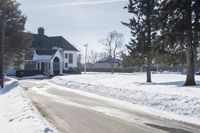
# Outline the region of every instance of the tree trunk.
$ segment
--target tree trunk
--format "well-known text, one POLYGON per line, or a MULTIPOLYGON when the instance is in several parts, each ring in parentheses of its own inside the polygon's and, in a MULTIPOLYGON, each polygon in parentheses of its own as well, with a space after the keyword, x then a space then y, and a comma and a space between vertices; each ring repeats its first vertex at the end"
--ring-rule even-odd
POLYGON ((111 73, 114 74, 114 64, 112 60, 111 63, 111 73))
POLYGON ((146 48, 147 60, 147 82, 150 82, 151 84, 151 58, 149 56, 151 55, 149 55, 151 43, 151 27, 150 20, 151 22, 150 17, 150 13, 151 15, 150 8, 150 1, 147 2, 147 9, 148 7, 147 11, 147 15, 146 13, 147 17, 146 23, 147 25, 147 44, 146 48))
MULTIPOLYGON (((114 74, 114 61, 111 55, 110 58, 110 69, 112 74, 114 74)), ((115 58, 115 57, 114 56, 114 58, 115 58)))
POLYGON ((191 86, 196 85, 195 78, 195 58, 194 60, 195 56, 194 54, 195 54, 192 48, 191 47, 187 49, 187 54, 186 52, 187 60, 187 72, 186 81, 184 85, 187 86, 191 86))
POLYGON ((149 58, 147 58, 147 82, 151 83, 152 82, 151 79, 151 59, 149 58))
POLYGON ((4 57, 4 53, 5 37, 5 31, 6 27, 5 16, 6 15, 5 8, 0 6, 1 10, 2 8, 2 13, 0 17, 0 85, 2 89, 4 86, 5 73, 5 69, 4 62, 5 62, 4 57))
POLYGON ((190 0, 188 0, 186 12, 186 21, 188 26, 187 33, 187 43, 186 41, 187 45, 186 44, 187 48, 186 50, 187 64, 187 72, 186 81, 184 85, 187 86, 191 86, 196 85, 195 78, 195 49, 194 51, 195 47, 193 46, 194 44, 195 43, 191 40, 193 40, 192 29, 192 1, 190 0))

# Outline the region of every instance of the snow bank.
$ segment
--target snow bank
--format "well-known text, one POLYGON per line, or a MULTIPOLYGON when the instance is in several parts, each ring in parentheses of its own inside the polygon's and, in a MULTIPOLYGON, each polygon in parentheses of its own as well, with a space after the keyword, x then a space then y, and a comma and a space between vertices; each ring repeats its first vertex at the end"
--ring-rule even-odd
MULTIPOLYGON (((146 74, 114 74, 114 75, 103 73, 102 74, 98 73, 90 73, 85 75, 73 75, 53 78, 51 82, 55 83, 62 86, 76 90, 79 90, 95 94, 102 96, 119 100, 142 106, 146 109, 148 108, 155 109, 156 114, 169 119, 173 119, 181 121, 189 122, 193 124, 200 124, 200 86, 192 87, 183 87, 184 82, 185 78, 185 75, 177 74, 156 74, 152 75, 154 83, 149 84, 144 82, 146 77, 146 74), (165 116, 162 115, 165 114, 165 116)), ((199 80, 200 80, 200 77, 195 77, 199 80)), ((147 112, 149 111, 143 110, 147 112)))
POLYGON ((37 75, 35 76, 28 76, 21 78, 17 78, 20 79, 45 79, 49 77, 45 75, 37 75))
POLYGON ((40 115, 32 104, 31 102, 24 91, 19 85, 17 80, 11 79, 10 81, 6 82, 5 88, 1 90, 0 91, 0 126, 1 124, 0 132, 3 133, 52 133, 54 132, 49 123, 41 116, 40 115))

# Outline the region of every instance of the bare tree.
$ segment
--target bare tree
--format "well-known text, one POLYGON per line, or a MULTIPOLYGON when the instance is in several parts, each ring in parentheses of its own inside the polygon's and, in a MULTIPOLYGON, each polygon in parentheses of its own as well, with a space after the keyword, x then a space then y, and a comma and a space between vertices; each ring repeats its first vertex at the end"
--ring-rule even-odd
POLYGON ((98 60, 100 60, 104 58, 108 57, 108 52, 100 52, 98 56, 98 60))
POLYGON ((100 41, 101 44, 105 46, 107 52, 110 58, 110 60, 111 72, 114 73, 114 64, 117 57, 118 56, 120 55, 122 46, 123 46, 124 38, 123 34, 117 32, 117 31, 114 31, 110 32, 106 38, 101 40, 100 41))
POLYGON ((88 62, 93 64, 94 63, 98 61, 99 59, 99 53, 95 51, 92 49, 89 53, 88 58, 88 62))

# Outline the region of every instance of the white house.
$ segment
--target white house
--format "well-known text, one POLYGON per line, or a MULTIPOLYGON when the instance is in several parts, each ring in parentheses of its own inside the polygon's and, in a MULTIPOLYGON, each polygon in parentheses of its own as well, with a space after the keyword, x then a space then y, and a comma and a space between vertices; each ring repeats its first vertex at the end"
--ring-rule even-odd
POLYGON ((61 36, 54 36, 50 37, 45 35, 44 32, 44 28, 39 28, 38 30, 38 34, 33 34, 33 43, 32 47, 34 50, 34 52, 30 55, 27 56, 24 65, 24 70, 41 70, 46 74, 51 75, 64 74, 62 73, 70 69, 76 69, 77 67, 77 58, 78 50, 71 44, 61 36))

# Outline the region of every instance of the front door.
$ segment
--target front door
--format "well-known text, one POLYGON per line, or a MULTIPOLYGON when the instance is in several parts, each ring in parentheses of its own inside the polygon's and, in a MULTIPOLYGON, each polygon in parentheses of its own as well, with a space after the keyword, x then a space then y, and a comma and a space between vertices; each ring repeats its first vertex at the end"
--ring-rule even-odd
POLYGON ((55 75, 59 75, 60 73, 60 61, 58 57, 55 57, 53 63, 54 76, 55 75))

